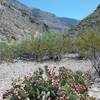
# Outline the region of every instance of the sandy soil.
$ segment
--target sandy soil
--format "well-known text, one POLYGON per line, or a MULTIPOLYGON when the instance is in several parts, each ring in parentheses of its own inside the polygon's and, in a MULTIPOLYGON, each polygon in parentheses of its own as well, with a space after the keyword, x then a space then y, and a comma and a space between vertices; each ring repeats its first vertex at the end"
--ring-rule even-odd
MULTIPOLYGON (((75 57, 76 55, 71 54, 66 56, 62 59, 62 60, 58 62, 48 61, 40 63, 41 62, 28 62, 18 61, 14 63, 9 63, 5 62, 1 64, 0 65, 0 97, 2 97, 2 95, 7 89, 11 88, 12 79, 13 80, 18 79, 20 77, 24 77, 31 74, 40 67, 44 68, 42 67, 46 65, 48 65, 51 69, 53 66, 57 66, 57 70, 60 69, 58 68, 63 66, 69 69, 72 69, 73 71, 80 70, 85 71, 90 70, 91 66, 91 65, 90 61, 82 60, 76 60, 75 57)), ((2 100, 1 98, 0 100, 2 100)))
POLYGON ((88 94, 91 96, 96 97, 96 100, 100 100, 100 82, 98 83, 94 83, 89 90, 88 94))

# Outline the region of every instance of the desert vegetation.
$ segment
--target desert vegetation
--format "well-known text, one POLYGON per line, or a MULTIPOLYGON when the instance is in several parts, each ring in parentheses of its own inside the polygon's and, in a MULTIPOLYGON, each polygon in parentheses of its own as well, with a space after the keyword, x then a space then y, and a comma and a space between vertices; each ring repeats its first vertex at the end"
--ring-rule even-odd
POLYGON ((88 89, 91 84, 90 77, 88 73, 84 73, 84 74, 80 71, 73 72, 70 70, 66 69, 63 67, 62 66, 59 70, 59 74, 56 73, 55 68, 55 67, 52 69, 48 69, 48 66, 44 66, 45 68, 45 70, 42 70, 41 68, 32 75, 34 76, 26 77, 22 80, 18 80, 13 83, 13 88, 3 95, 3 98, 9 98, 9 100, 42 100, 78 100, 76 99, 83 100, 95 100, 95 98, 91 97, 89 97, 87 93, 88 89))
POLYGON ((93 58, 94 52, 99 53, 100 51, 100 36, 99 32, 92 30, 88 31, 85 31, 81 32, 81 34, 76 38, 71 37, 67 35, 64 34, 66 33, 57 33, 50 31, 44 33, 36 37, 35 38, 32 34, 28 34, 25 39, 20 40, 16 40, 12 39, 8 40, 7 39, 3 40, 0 41, 0 59, 3 60, 8 60, 17 59, 18 57, 23 58, 27 57, 37 59, 42 59, 44 57, 52 58, 56 56, 58 56, 58 58, 60 58, 62 54, 69 53, 73 53, 71 52, 78 53, 84 58, 89 59, 93 58))
POLYGON ((34 35, 28 34, 25 39, 19 40, 12 40, 14 39, 8 40, 1 40, 0 43, 0 58, 1 60, 12 61, 14 59, 28 59, 41 61, 43 58, 47 59, 60 60, 62 55, 66 53, 75 52, 73 53, 78 53, 80 56, 81 57, 85 59, 90 59, 96 71, 99 75, 100 77, 100 72, 99 68, 100 64, 100 35, 98 31, 94 30, 86 30, 88 31, 83 31, 79 32, 81 33, 76 39, 74 36, 74 38, 67 35, 64 34, 66 33, 55 33, 51 31, 46 32, 36 37, 32 36, 34 35))
MULTIPOLYGON (((33 60, 33 59, 41 61, 44 57, 47 57, 54 60, 55 57, 58 57, 55 59, 59 59, 63 54, 72 52, 77 53, 83 58, 88 59, 90 59, 95 70, 98 75, 100 76, 100 68, 99 70, 100 64, 100 33, 92 30, 90 31, 85 31, 76 38, 71 37, 62 33, 46 32, 36 37, 32 35, 28 35, 23 39, 18 41, 16 40, 2 40, 0 43, 0 48, 1 46, 0 53, 0 59, 2 60, 11 61, 14 59, 19 59, 17 58, 23 59, 28 57, 33 60)), ((85 73, 83 73, 80 71, 73 72, 70 70, 66 69, 62 66, 59 70, 59 74, 56 74, 56 72, 53 68, 53 70, 49 70, 47 66, 45 66, 45 70, 44 72, 41 68, 32 75, 34 76, 26 77, 22 80, 18 80, 12 83, 13 84, 13 88, 6 92, 3 96, 4 100, 5 98, 9 98, 11 100, 34 100, 78 100, 76 99, 85 100, 95 100, 95 98, 88 96, 88 88, 90 87, 91 83, 90 79, 89 74, 85 73)))
POLYGON ((71 44, 70 39, 71 38, 65 37, 63 35, 63 33, 62 33, 46 32, 39 36, 34 38, 35 37, 31 35, 27 35, 25 39, 19 41, 15 40, 9 40, 1 41, 0 44, 1 49, 0 50, 0 59, 3 60, 8 60, 17 59, 19 57, 23 57, 23 58, 27 56, 28 57, 34 58, 36 59, 40 59, 44 57, 44 56, 48 56, 50 59, 50 57, 53 58, 55 56, 59 56, 60 58, 61 54, 62 54, 66 52, 70 51, 71 44))
POLYGON ((80 55, 81 55, 85 58, 87 58, 91 60, 93 67, 96 71, 100 78, 100 33, 98 31, 94 30, 89 30, 91 31, 84 31, 81 35, 80 33, 79 39, 77 45, 78 43, 78 47, 77 47, 79 50, 80 55))
POLYGON ((90 60, 92 56, 93 57, 94 52, 93 54, 95 48, 95 52, 98 52, 99 54, 100 50, 100 33, 98 31, 92 30, 89 30, 81 32, 80 36, 79 34, 78 44, 77 48, 79 49, 79 53, 85 57, 86 58, 90 58, 90 60))

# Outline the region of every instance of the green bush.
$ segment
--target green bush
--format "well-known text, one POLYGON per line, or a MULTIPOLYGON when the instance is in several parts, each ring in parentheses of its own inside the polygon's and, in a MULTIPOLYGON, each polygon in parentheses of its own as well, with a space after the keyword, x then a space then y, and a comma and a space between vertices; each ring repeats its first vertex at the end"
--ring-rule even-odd
POLYGON ((64 53, 69 51, 71 46, 70 38, 66 37, 63 36, 63 33, 45 32, 47 33, 44 33, 39 36, 34 38, 35 37, 31 35, 27 35, 25 39, 17 41, 13 40, 6 41, 4 42, 0 42, 1 47, 0 52, 0 58, 3 59, 15 59, 20 56, 23 56, 24 54, 33 55, 31 56, 36 56, 36 58, 43 58, 45 56, 55 56, 55 55, 59 56, 64 53))
POLYGON ((63 53, 67 52, 70 47, 70 39, 67 37, 63 37, 63 33, 57 33, 51 32, 47 32, 45 33, 44 33, 38 37, 34 38, 32 35, 30 38, 30 35, 28 39, 27 37, 25 41, 24 40, 25 44, 26 48, 28 49, 25 49, 32 53, 37 55, 38 57, 42 57, 48 55, 59 55, 63 53))
POLYGON ((95 100, 95 98, 91 97, 90 98, 87 94, 88 87, 90 86, 90 79, 87 78, 87 75, 89 74, 83 74, 81 71, 73 72, 70 70, 66 69, 63 67, 59 69, 59 74, 56 74, 55 69, 54 67, 52 70, 49 70, 47 66, 45 66, 45 71, 39 68, 39 71, 35 72, 32 77, 27 77, 23 80, 17 80, 17 81, 13 83, 13 88, 3 95, 4 100, 6 98, 8 98, 10 100, 95 100))
POLYGON ((16 42, 13 41, 8 43, 9 42, 3 41, 5 42, 1 42, 0 45, 0 59, 3 60, 11 60, 16 58, 17 56, 16 51, 17 53, 17 49, 16 49, 18 45, 17 46, 16 42), (13 43, 12 44, 12 42, 13 42, 13 43))
POLYGON ((80 34, 77 47, 79 49, 79 53, 84 57, 86 58, 90 58, 94 55, 93 54, 92 50, 94 49, 97 51, 95 52, 100 52, 100 33, 95 30, 90 30, 88 31, 84 31, 84 32, 80 34))

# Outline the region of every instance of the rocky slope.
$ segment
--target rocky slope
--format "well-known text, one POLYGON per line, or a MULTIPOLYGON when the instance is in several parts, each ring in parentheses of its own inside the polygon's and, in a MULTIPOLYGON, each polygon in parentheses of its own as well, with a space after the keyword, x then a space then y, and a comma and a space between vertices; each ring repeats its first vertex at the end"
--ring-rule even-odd
POLYGON ((80 30, 89 30, 93 29, 97 31, 100 31, 100 5, 98 5, 97 9, 91 14, 82 20, 79 24, 69 31, 70 33, 74 34, 78 34, 80 30))
POLYGON ((41 22, 42 22, 48 25, 49 27, 50 28, 55 31, 63 31, 65 29, 70 28, 78 24, 79 22, 80 21, 71 18, 59 17, 58 17, 55 15, 51 13, 43 11, 39 9, 33 8, 32 11, 32 16, 41 22))
POLYGON ((61 17, 57 18, 61 21, 62 25, 66 26, 70 28, 71 28, 77 25, 80 21, 75 19, 63 17, 61 17))
POLYGON ((16 0, 0 0, 0 34, 2 34, 6 36, 7 37, 15 37, 17 38, 25 36, 25 34, 30 33, 36 34, 36 33, 45 31, 46 29, 46 25, 34 19, 31 15, 31 9, 24 5, 20 3, 16 0))
POLYGON ((17 38, 25 36, 25 34, 30 33, 37 34, 35 33, 40 33, 47 30, 48 26, 49 27, 54 30, 57 31, 61 31, 68 27, 68 28, 72 26, 77 24, 78 21, 73 19, 64 18, 63 20, 63 18, 59 18, 55 16, 55 15, 48 12, 40 11, 42 10, 34 8, 32 9, 28 7, 16 0, 0 0, 0 34, 2 34, 6 36, 7 37, 13 37, 13 36, 17 38))

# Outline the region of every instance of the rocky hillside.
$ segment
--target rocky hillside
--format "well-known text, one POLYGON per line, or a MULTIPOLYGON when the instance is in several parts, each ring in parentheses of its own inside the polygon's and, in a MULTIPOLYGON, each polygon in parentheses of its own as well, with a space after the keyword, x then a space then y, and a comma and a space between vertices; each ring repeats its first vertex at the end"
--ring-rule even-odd
POLYGON ((78 24, 79 22, 79 21, 74 19, 61 17, 57 17, 57 16, 51 13, 43 11, 39 9, 33 8, 32 11, 32 16, 41 22, 42 22, 48 25, 49 27, 50 28, 54 30, 55 31, 63 31, 63 30, 68 28, 68 29, 78 24))
POLYGON ((46 12, 39 10, 41 9, 36 9, 34 8, 32 9, 28 7, 16 0, 0 0, 0 34, 1 34, 7 37, 11 37, 13 36, 17 38, 22 37, 26 34, 28 33, 32 33, 34 34, 42 32, 47 30, 48 27, 56 31, 61 31, 72 26, 77 24, 78 21, 73 19, 63 18, 59 18, 57 17, 53 14, 46 12))
POLYGON ((80 21, 75 19, 63 17, 61 17, 57 18, 61 21, 62 25, 66 26, 70 28, 71 28, 77 25, 80 21))
POLYGON ((99 31, 100 31, 100 5, 98 5, 97 9, 91 14, 85 18, 76 26, 72 29, 71 28, 70 33, 75 34, 76 34, 81 30, 89 30, 93 29, 99 31))
POLYGON ((37 33, 42 32, 46 30, 46 25, 34 19, 31 15, 31 9, 15 0, 0 0, 0 34, 5 35, 7 37, 15 37, 17 38, 25 36, 25 34, 30 33, 36 34, 37 33))

